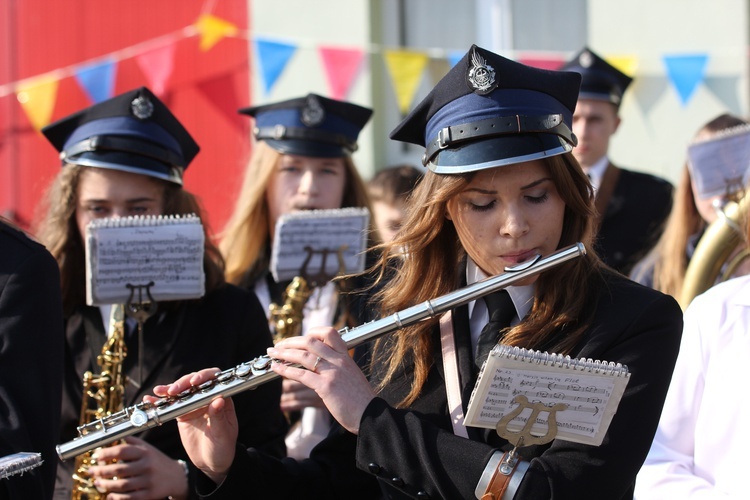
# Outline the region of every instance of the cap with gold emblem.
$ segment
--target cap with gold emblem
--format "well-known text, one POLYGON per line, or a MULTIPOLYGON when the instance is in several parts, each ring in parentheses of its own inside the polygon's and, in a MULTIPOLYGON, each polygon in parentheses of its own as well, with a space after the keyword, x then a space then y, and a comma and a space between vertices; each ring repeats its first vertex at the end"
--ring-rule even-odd
POLYGON ((632 81, 632 78, 626 75, 589 49, 585 47, 560 69, 577 72, 582 75, 580 94, 579 99, 591 99, 607 101, 619 106, 625 91, 632 81))
POLYGON ((372 110, 352 103, 327 98, 312 93, 304 97, 253 107, 241 108, 239 112, 255 118, 254 136, 258 140, 262 140, 281 153, 317 157, 337 157, 348 156, 357 149, 357 139, 360 132, 372 115, 372 110))
POLYGON ((55 122, 42 129, 44 135, 60 153, 63 165, 71 164, 125 171, 154 177, 182 185, 183 172, 199 151, 199 147, 185 128, 163 103, 147 88, 141 87, 97 104, 55 122))
POLYGON ((571 130, 573 113, 577 99, 580 77, 578 73, 543 70, 521 64, 474 45, 435 87, 430 93, 402 122, 390 135, 392 139, 424 146, 426 150, 421 162, 429 169, 440 174, 453 174, 473 171, 558 155, 571 151, 577 141, 571 130))

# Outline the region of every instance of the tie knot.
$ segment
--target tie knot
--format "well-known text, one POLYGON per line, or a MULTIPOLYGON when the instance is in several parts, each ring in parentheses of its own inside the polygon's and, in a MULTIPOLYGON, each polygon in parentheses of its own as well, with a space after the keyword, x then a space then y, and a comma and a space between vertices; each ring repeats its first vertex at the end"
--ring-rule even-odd
POLYGON ((489 321, 492 322, 510 323, 511 319, 515 316, 516 311, 509 293, 504 289, 484 296, 484 300, 488 310, 489 321))

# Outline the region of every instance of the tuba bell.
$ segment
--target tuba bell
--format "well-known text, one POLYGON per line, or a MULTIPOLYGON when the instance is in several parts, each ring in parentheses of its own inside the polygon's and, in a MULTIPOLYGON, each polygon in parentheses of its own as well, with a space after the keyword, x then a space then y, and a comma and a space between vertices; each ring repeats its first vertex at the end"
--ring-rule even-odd
POLYGON ((719 211, 720 217, 708 226, 698 244, 687 268, 683 285, 678 301, 684 310, 696 296, 706 291, 718 281, 723 281, 731 277, 741 262, 750 255, 747 249, 735 253, 738 245, 745 243, 743 225, 750 206, 750 195, 741 198, 738 202, 730 201, 719 211))

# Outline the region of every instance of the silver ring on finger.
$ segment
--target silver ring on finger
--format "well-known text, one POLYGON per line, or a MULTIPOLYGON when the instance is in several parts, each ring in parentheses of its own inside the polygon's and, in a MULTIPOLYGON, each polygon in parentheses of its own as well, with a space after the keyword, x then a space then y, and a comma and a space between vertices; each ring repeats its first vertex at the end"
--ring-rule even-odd
POLYGON ((313 373, 314 372, 317 372, 317 368, 321 360, 321 357, 319 356, 317 356, 317 358, 312 368, 313 373))

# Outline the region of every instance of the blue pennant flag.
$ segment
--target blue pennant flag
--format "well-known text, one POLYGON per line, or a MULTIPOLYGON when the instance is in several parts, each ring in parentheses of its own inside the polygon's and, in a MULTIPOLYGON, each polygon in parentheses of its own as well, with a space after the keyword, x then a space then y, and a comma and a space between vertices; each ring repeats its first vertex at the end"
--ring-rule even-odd
POLYGON ((265 93, 269 94, 275 83, 286 66, 289 60, 296 50, 298 46, 280 42, 257 39, 256 44, 259 59, 259 63, 265 87, 265 93))
POLYGON ((664 61, 666 65, 669 78, 677 90, 683 105, 687 104, 691 96, 697 87, 704 79, 708 56, 704 54, 699 54, 695 55, 673 56, 665 56, 664 61))
POLYGON ((451 68, 457 64, 463 56, 465 52, 457 51, 452 51, 448 53, 447 58, 450 64, 451 68))
POLYGON ((77 81, 93 104, 98 103, 113 97, 116 69, 117 66, 115 61, 111 59, 106 60, 83 66, 77 69, 75 76, 77 81))

